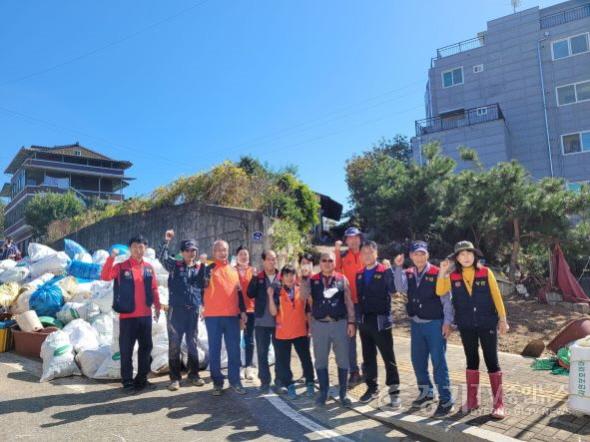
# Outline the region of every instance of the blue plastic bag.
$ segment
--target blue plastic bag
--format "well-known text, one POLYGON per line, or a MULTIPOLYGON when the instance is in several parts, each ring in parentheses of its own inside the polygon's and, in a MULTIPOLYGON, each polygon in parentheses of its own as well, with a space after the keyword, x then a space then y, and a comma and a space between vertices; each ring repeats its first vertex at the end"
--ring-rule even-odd
POLYGON ((64 303, 63 294, 60 287, 51 283, 45 283, 38 288, 31 296, 29 300, 29 307, 36 312, 38 316, 50 316, 55 317, 56 314, 61 308, 64 303))
POLYGON ((64 245, 64 250, 67 255, 73 260, 77 254, 82 253, 87 253, 86 249, 75 241, 66 238, 64 241, 65 247, 64 245))
POLYGON ((100 277, 102 266, 99 264, 92 263, 88 263, 80 261, 73 260, 70 265, 68 269, 68 274, 75 277, 79 279, 92 280, 96 280, 100 279, 100 277))

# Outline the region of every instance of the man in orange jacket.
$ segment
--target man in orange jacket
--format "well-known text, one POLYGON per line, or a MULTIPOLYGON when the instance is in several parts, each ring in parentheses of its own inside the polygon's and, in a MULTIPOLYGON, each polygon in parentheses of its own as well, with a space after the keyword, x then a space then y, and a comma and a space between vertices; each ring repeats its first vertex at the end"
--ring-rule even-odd
MULTIPOLYGON (((360 315, 358 300, 358 295, 356 283, 357 274, 363 271, 364 267, 363 262, 361 258, 360 251, 363 240, 363 233, 356 227, 349 227, 344 234, 345 243, 349 250, 341 252, 342 241, 336 241, 335 245, 336 265, 336 271, 344 274, 348 280, 350 285, 351 295, 354 306, 356 321, 358 326, 360 315)), ((348 384, 351 388, 362 382, 357 359, 357 351, 356 332, 351 338, 349 346, 350 376, 348 384)))

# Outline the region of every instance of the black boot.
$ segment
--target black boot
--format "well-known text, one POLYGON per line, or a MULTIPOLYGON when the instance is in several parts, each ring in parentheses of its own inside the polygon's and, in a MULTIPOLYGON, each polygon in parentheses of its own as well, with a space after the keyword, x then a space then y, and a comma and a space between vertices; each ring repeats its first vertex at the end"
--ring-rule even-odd
POLYGON ((316 406, 324 406, 326 402, 328 397, 329 383, 329 379, 328 368, 324 369, 316 369, 319 386, 319 390, 318 395, 316 399, 316 406))
POLYGON ((339 368, 338 370, 339 386, 339 395, 341 404, 343 407, 347 407, 351 405, 351 401, 347 396, 347 390, 348 384, 347 380, 348 376, 348 370, 339 368))

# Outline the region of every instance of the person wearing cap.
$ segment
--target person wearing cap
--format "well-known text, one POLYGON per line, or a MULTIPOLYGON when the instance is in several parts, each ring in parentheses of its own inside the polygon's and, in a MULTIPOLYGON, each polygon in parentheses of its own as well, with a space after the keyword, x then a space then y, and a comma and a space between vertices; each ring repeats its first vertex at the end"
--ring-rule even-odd
POLYGON ((409 255, 413 265, 406 270, 406 285, 408 301, 406 305, 407 313, 411 320, 411 359, 419 390, 419 397, 411 403, 415 407, 420 407, 434 401, 434 389, 428 370, 428 359, 432 362, 434 380, 439 394, 439 403, 435 412, 435 416, 445 416, 453 411, 453 401, 450 388, 449 372, 445 355, 448 336, 452 333, 453 309, 449 292, 437 297, 436 285, 440 269, 429 262, 428 244, 423 241, 414 241, 410 246, 410 251, 409 255))
POLYGON ((277 361, 280 361, 280 370, 278 374, 281 384, 287 388, 287 394, 290 399, 296 399, 297 395, 291 367, 291 349, 294 348, 300 360, 306 385, 306 393, 309 398, 314 396, 314 370, 310 350, 309 328, 308 319, 309 304, 303 296, 297 283, 297 275, 295 267, 286 264, 281 270, 281 285, 267 288, 269 312, 276 318, 275 348, 277 361))
POLYGON ((180 248, 182 260, 177 259, 169 254, 169 244, 175 235, 174 230, 167 230, 165 234, 165 238, 159 249, 158 258, 168 272, 169 304, 167 315, 167 328, 169 344, 169 374, 171 382, 168 388, 171 392, 180 389, 181 373, 181 344, 184 336, 186 340, 188 355, 188 379, 194 386, 204 386, 204 381, 199 375, 199 364, 197 348, 198 326, 198 319, 201 302, 201 293, 203 285, 204 268, 197 259, 198 253, 197 245, 195 239, 186 239, 181 241, 180 248))
POLYGON ((249 284, 253 277, 257 272, 255 268, 250 265, 250 258, 249 251, 244 246, 240 246, 236 251, 236 263, 235 267, 238 271, 241 289, 246 310, 247 320, 243 333, 245 359, 242 364, 244 369, 241 373, 241 379, 252 380, 254 342, 255 308, 255 300, 247 296, 247 291, 249 284))
POLYGON ((378 261, 378 245, 373 241, 366 241, 361 248, 361 254, 365 267, 356 277, 356 282, 359 298, 359 305, 361 316, 359 327, 362 349, 365 379, 367 390, 360 398, 360 402, 367 403, 378 397, 377 368, 377 349, 385 363, 386 381, 391 407, 397 410, 401 405, 399 386, 400 382, 398 370, 395 357, 392 330, 393 326, 392 299, 394 293, 404 290, 403 268, 404 254, 397 255, 394 261, 394 268, 388 268, 378 261))
POLYGON ((119 341, 121 368, 121 378, 124 392, 129 393, 156 388, 146 379, 150 371, 151 353, 153 347, 152 334, 152 316, 158 321, 161 309, 156 275, 152 266, 143 260, 148 242, 144 236, 138 235, 129 239, 130 258, 122 262, 114 264, 119 251, 114 247, 102 268, 101 275, 101 281, 114 281, 113 288, 113 310, 119 314, 119 341), (136 342, 138 346, 138 366, 137 375, 133 379, 133 366, 132 359, 136 342), (155 312, 151 312, 153 305, 155 312))
POLYGON ((349 339, 356 334, 356 320, 349 282, 345 276, 335 270, 335 254, 331 253, 321 253, 320 262, 320 273, 313 275, 306 280, 302 281, 301 289, 305 299, 311 300, 311 331, 316 372, 319 382, 319 391, 316 401, 317 406, 324 406, 328 397, 329 385, 328 365, 331 349, 333 347, 338 369, 339 391, 340 404, 347 407, 351 403, 347 396, 349 361, 349 339))
MULTIPOLYGON (((342 241, 336 241, 335 246, 336 266, 336 270, 345 275, 349 282, 350 286, 352 301, 354 305, 355 315, 356 321, 358 326, 360 315, 358 303, 358 298, 356 280, 357 274, 363 270, 364 266, 360 254, 360 250, 363 240, 363 233, 356 227, 350 227, 345 230, 344 237, 345 243, 348 248, 345 252, 341 252, 342 241)), ((350 373, 349 386, 354 386, 362 382, 362 378, 359 369, 357 357, 357 348, 356 331, 354 336, 350 337, 349 348, 350 373)))
POLYGON ((228 262, 229 252, 229 244, 223 240, 216 240, 213 245, 213 252, 214 262, 205 268, 204 280, 203 313, 207 330, 209 347, 209 367, 214 386, 213 396, 221 396, 223 392, 224 376, 221 370, 221 358, 222 340, 224 340, 227 353, 227 367, 229 384, 234 392, 242 395, 247 393, 240 381, 240 330, 244 328, 247 320, 244 302, 237 270, 228 262))
MULTIPOLYGON (((275 327, 276 323, 275 318, 270 312, 268 302, 267 288, 272 287, 280 287, 280 276, 276 267, 277 263, 277 257, 275 252, 271 250, 267 250, 262 253, 263 269, 250 282, 247 292, 248 297, 254 300, 255 304, 255 334, 258 368, 258 374, 260 382, 260 390, 263 394, 269 392, 271 383, 271 375, 269 365, 269 353, 271 342, 276 349, 276 344, 275 327)), ((280 380, 278 375, 280 371, 280 360, 275 360, 275 385, 280 388, 280 380)))
POLYGON ((479 347, 481 346, 490 381, 493 398, 492 418, 501 419, 505 417, 502 383, 502 374, 498 359, 498 333, 503 334, 509 330, 502 296, 493 272, 488 268, 479 264, 478 259, 484 256, 470 241, 460 241, 455 245, 453 254, 441 263, 440 272, 436 287, 437 294, 442 297, 451 291, 455 315, 455 321, 460 334, 467 362, 466 376, 467 388, 467 400, 463 406, 463 412, 468 412, 479 407, 478 397, 479 383, 479 347))

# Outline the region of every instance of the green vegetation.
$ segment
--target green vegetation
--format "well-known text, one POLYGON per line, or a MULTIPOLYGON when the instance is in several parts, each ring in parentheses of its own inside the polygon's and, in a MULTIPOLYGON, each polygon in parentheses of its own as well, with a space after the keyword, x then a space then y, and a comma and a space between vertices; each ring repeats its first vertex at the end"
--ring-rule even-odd
POLYGON ((52 193, 36 194, 27 204, 25 211, 25 216, 26 222, 33 228, 33 236, 37 239, 45 237, 49 227, 52 222, 65 220, 79 215, 83 213, 85 209, 84 204, 72 191, 64 194, 52 193))
MULTIPOLYGON (((106 218, 145 211, 155 208, 187 203, 199 203, 258 210, 278 220, 289 220, 275 224, 274 247, 280 250, 284 249, 286 238, 307 238, 313 226, 319 223, 319 199, 311 189, 297 178, 295 168, 291 167, 276 171, 250 157, 244 157, 237 163, 226 161, 214 167, 209 171, 178 179, 168 185, 157 188, 147 197, 129 199, 117 205, 91 204, 86 212, 76 212, 64 226, 64 222, 55 223, 50 230, 54 239, 106 218)), ((293 254, 299 253, 304 243, 294 245, 293 254)))
POLYGON ((487 170, 483 169, 475 151, 465 148, 460 149, 462 160, 470 162, 473 167, 459 172, 454 171, 456 164, 452 159, 441 154, 439 145, 433 143, 423 147, 424 164, 419 166, 378 147, 350 159, 346 167, 346 177, 351 196, 354 218, 381 243, 425 239, 431 243, 434 256, 444 256, 450 252, 454 243, 461 239, 469 239, 482 249, 491 263, 509 268, 508 274, 514 281, 519 271, 523 276, 536 275, 547 270, 548 250, 555 242, 560 242, 574 270, 578 269, 581 257, 590 255, 590 187, 585 186, 580 193, 568 191, 563 180, 547 178, 535 182, 521 165, 515 161, 500 163, 487 170))

